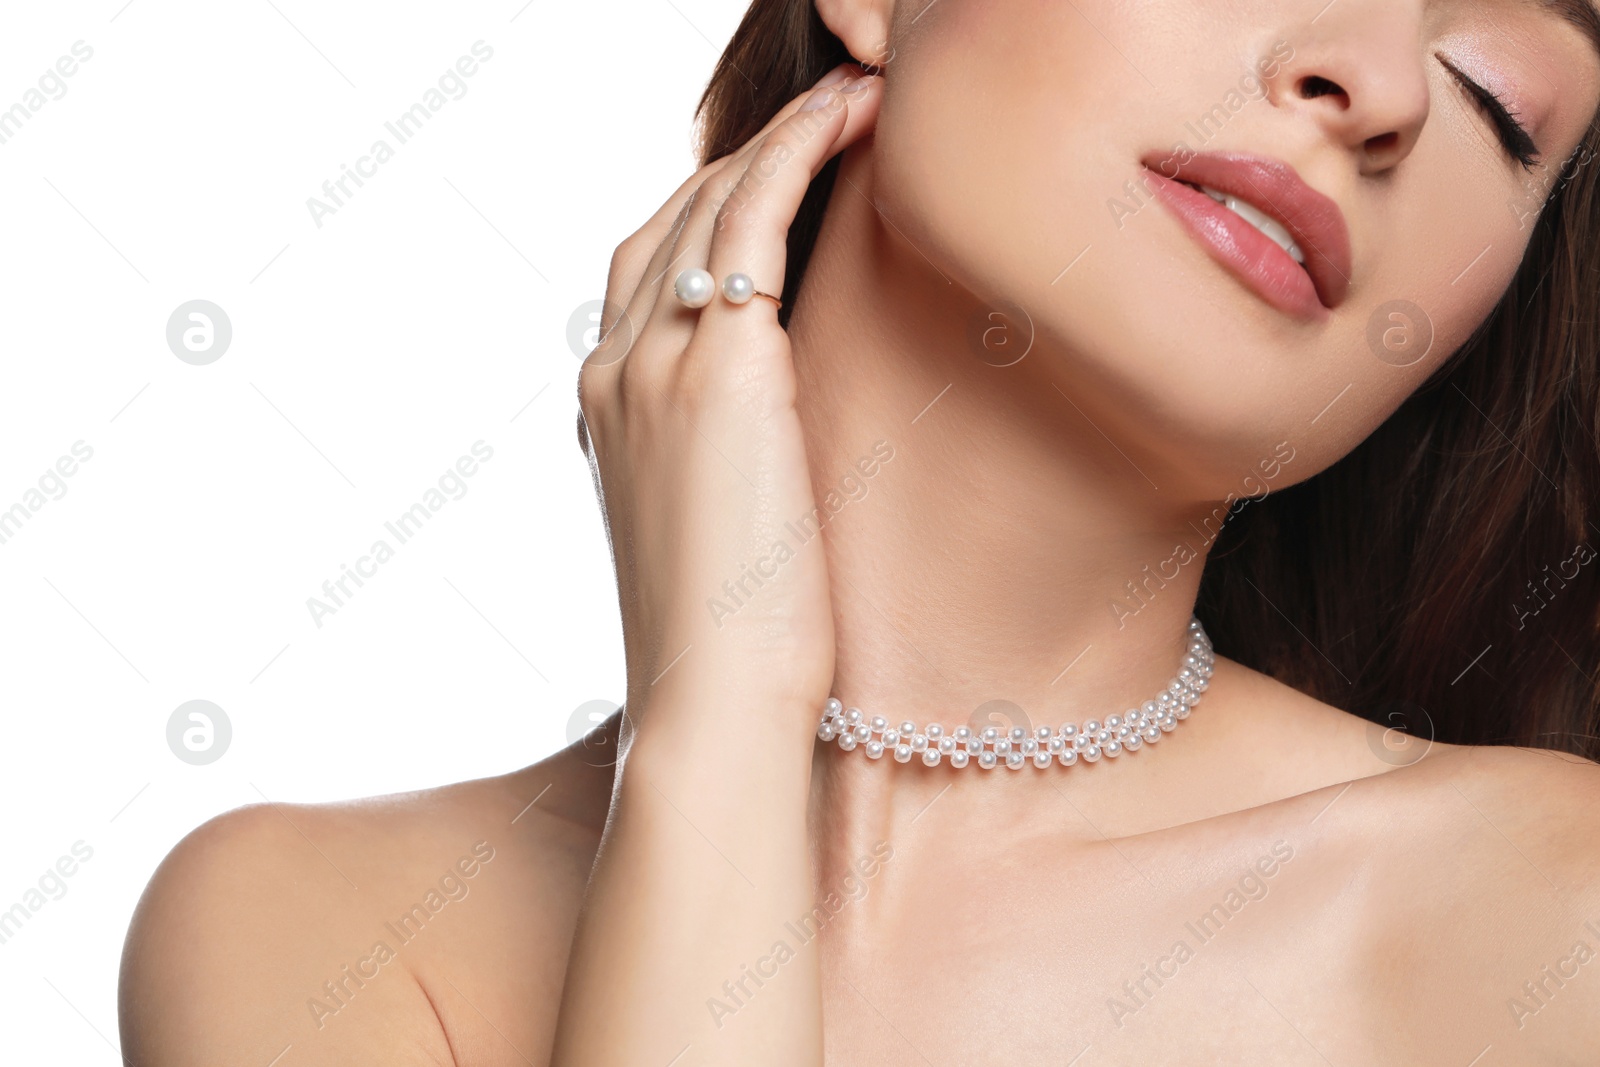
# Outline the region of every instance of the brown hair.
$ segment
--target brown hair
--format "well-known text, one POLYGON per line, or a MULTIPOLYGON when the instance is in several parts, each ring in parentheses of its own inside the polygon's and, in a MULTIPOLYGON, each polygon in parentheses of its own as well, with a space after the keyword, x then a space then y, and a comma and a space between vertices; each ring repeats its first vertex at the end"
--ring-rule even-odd
MULTIPOLYGON (((1516 744, 1600 756, 1600 560, 1593 549, 1600 541, 1600 245, 1600 185, 1591 166, 1600 138, 1597 120, 1540 213, 1541 190, 1522 208, 1507 206, 1534 226, 1525 259, 1503 299, 1474 336, 1359 447, 1317 476, 1245 506, 1236 505, 1205 566, 1197 608, 1220 653, 1353 714, 1446 742, 1516 744)), ((754 0, 717 65, 698 107, 698 155, 703 165, 753 137, 775 112, 850 55, 815 12, 814 0, 754 0)), ((782 321, 786 324, 837 172, 837 157, 818 174, 791 227, 782 321)))

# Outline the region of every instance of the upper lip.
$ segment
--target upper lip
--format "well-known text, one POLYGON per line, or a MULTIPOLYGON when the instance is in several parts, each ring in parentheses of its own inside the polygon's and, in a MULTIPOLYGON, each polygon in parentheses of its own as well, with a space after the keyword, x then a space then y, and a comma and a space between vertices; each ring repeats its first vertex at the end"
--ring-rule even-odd
POLYGON ((1320 302, 1329 309, 1339 306, 1348 292, 1352 267, 1350 240, 1343 212, 1334 200, 1310 187, 1288 163, 1271 158, 1231 153, 1198 154, 1180 164, 1168 155, 1145 161, 1145 166, 1172 180, 1205 186, 1246 201, 1281 223, 1292 235, 1306 257, 1304 265, 1316 289, 1320 302))

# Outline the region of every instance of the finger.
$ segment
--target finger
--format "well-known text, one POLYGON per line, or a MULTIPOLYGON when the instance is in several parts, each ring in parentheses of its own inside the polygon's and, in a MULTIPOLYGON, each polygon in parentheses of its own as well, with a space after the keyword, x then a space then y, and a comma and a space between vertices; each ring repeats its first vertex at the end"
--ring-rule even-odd
MULTIPOLYGON (((679 234, 672 267, 662 284, 670 287, 679 272, 695 266, 709 270, 716 285, 732 270, 750 274, 759 288, 776 296, 782 289, 787 231, 812 179, 831 155, 869 129, 876 115, 876 78, 867 78, 860 91, 846 96, 831 88, 817 89, 799 104, 759 142, 742 154, 743 170, 720 173, 708 182, 710 195, 697 198, 679 234), (726 241, 725 256, 719 258, 714 244, 726 241)), ((660 299, 649 320, 657 328, 703 328, 706 315, 716 316, 726 312, 719 294, 702 311, 689 310, 673 299, 660 299)))
MULTIPOLYGON (((870 77, 854 86, 856 92, 832 94, 840 103, 799 111, 769 136, 752 159, 732 194, 720 206, 710 233, 707 268, 719 285, 729 274, 744 273, 752 279, 756 289, 780 298, 785 285, 789 230, 812 181, 831 158, 872 131, 883 92, 881 77, 870 77)), ((712 327, 720 320, 749 309, 720 297, 703 311, 701 328, 712 327)), ((777 303, 757 297, 751 300, 775 316, 777 303)), ((690 215, 684 236, 697 219, 690 215)))
POLYGON ((691 197, 706 178, 724 165, 726 161, 716 161, 698 170, 681 184, 645 224, 616 248, 610 262, 600 325, 600 338, 606 339, 625 309, 634 303, 640 293, 642 282, 658 269, 655 259, 664 241, 670 246, 677 230, 683 223, 691 197))
MULTIPOLYGON (((737 150, 709 162, 684 181, 644 226, 628 239, 613 258, 607 288, 612 307, 607 309, 613 317, 622 309, 634 303, 637 295, 653 296, 659 289, 677 230, 682 224, 685 209, 695 192, 716 174, 730 167, 739 167, 751 149, 800 107, 810 92, 797 97, 772 117, 758 133, 737 150), (663 242, 667 243, 666 254, 661 256, 663 242), (647 283, 652 289, 640 289, 647 283)), ((854 62, 839 65, 820 78, 813 89, 843 83, 859 75, 862 69, 854 62)), ((603 337, 608 325, 603 315, 600 329, 603 337)))

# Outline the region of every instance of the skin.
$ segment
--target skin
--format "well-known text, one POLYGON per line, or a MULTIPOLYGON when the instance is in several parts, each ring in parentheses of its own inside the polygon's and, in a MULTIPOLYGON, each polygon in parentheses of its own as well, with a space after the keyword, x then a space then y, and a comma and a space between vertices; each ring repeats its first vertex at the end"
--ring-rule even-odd
POLYGON ((1285 441, 1271 489, 1312 477, 1370 434, 1482 320, 1516 271, 1528 232, 1513 210, 1542 179, 1512 161, 1439 56, 1495 82, 1554 168, 1572 152, 1600 101, 1600 63, 1579 30, 1522 0, 1341 0, 1321 13, 1285 0, 1219 4, 943 0, 931 7, 821 0, 817 9, 856 56, 882 61, 887 76, 802 117, 797 99, 751 145, 692 176, 614 256, 608 294, 627 314, 583 370, 580 435, 596 474, 617 566, 629 670, 628 711, 586 742, 505 777, 353 805, 252 807, 213 820, 180 843, 155 875, 130 929, 122 985, 123 1050, 135 1064, 250 1062, 435 1064, 595 1063, 1580 1064, 1600 1055, 1600 849, 1585 816, 1600 799, 1595 765, 1553 752, 1411 743, 1223 658, 1196 713, 1155 750, 1068 770, 987 772, 877 762, 814 741, 818 707, 831 692, 871 712, 958 725, 998 698, 1031 724, 1102 716, 1159 690, 1179 659, 1203 560, 1189 562, 1130 618, 1110 609, 1126 582, 1173 553, 1285 441), (1159 204, 1104 206, 1281 41, 1294 56, 1205 148, 1277 155, 1344 210, 1354 254, 1348 299, 1313 322, 1284 315, 1219 267, 1159 204), (685 309, 671 298, 671 278, 691 264, 781 290, 784 231, 813 172, 842 151, 841 174, 788 332, 767 300, 685 309), (318 1028, 305 1004, 480 840, 495 849, 469 886, 318 1028), (849 502, 730 615, 706 603, 832 491, 849 502), (1365 337, 1374 308, 1397 298, 1422 307, 1436 335, 1428 357, 1403 369, 1374 358, 1365 337), (1033 346, 1005 368, 967 338, 1000 305, 1025 308, 1033 346), (810 940, 786 930, 830 894, 849 902, 810 940), (773 975, 736 998, 723 988, 748 966, 773 975), (781 937, 797 950, 775 970, 761 962, 781 937), (883 440, 893 459, 857 466, 883 440), (1341 91, 1305 96, 1312 75, 1341 91))

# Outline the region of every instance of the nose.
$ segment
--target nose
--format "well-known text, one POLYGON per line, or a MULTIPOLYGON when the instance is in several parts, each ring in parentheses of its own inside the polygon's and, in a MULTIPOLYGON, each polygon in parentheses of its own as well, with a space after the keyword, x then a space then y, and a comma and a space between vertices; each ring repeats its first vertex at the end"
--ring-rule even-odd
POLYGON ((1421 4, 1402 0, 1339 0, 1302 31, 1303 40, 1275 80, 1271 97, 1278 108, 1301 113, 1355 155, 1362 175, 1375 175, 1396 167, 1415 147, 1430 111, 1430 94, 1422 39, 1421 4))

